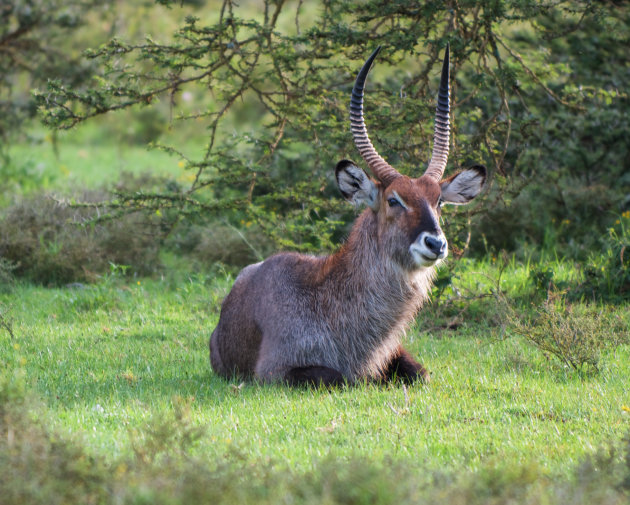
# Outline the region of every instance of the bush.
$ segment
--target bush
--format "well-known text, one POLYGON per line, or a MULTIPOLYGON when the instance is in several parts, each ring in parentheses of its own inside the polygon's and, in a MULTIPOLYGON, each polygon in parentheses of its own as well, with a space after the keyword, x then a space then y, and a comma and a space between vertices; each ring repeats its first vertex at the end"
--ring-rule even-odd
MULTIPOLYGON (((81 86, 93 73, 92 65, 79 57, 83 44, 78 35, 78 30, 88 22, 90 12, 95 12, 101 19, 105 18, 110 2, 90 0, 85 1, 67 0, 3 0, 0 4, 0 158, 6 155, 7 148, 28 120, 36 115, 37 109, 30 91, 34 87, 45 84, 49 79, 59 79, 67 85, 81 86)), ((92 26, 92 34, 99 31, 92 26)))
POLYGON ((90 456, 80 444, 66 437, 59 437, 49 432, 41 421, 34 421, 32 417, 34 401, 28 394, 24 377, 17 371, 10 375, 6 373, 0 375, 0 495, 3 503, 18 504, 105 503, 109 494, 108 482, 111 478, 111 474, 102 460, 90 456))
POLYGON ((195 224, 178 227, 176 234, 169 238, 165 245, 176 253, 192 259, 198 263, 206 270, 210 269, 216 264, 224 265, 232 269, 237 270, 249 264, 260 261, 273 252, 273 244, 261 231, 257 226, 250 223, 244 223, 241 230, 224 222, 211 222, 206 224, 195 224))
POLYGON ((620 303, 630 300, 630 211, 626 211, 609 230, 602 240, 601 249, 596 253, 591 253, 584 269, 585 280, 578 288, 573 291, 572 296, 576 298, 583 297, 595 300, 620 303))
POLYGON ((20 160, 0 157, 0 205, 4 206, 10 203, 11 196, 18 194, 24 194, 31 191, 40 191, 54 180, 54 175, 44 172, 40 166, 32 160, 20 160))
POLYGON ((614 321, 602 307, 575 304, 568 304, 559 294, 550 291, 547 300, 533 311, 533 315, 521 318, 513 314, 509 317, 512 330, 523 337, 547 356, 553 356, 566 365, 578 371, 593 372, 598 371, 601 352, 607 348, 616 346, 628 341, 623 328, 615 328, 619 324, 624 325, 623 321, 614 321))
POLYGON ((0 290, 4 290, 8 288, 14 281, 14 272, 18 267, 20 263, 15 263, 5 258, 0 257, 0 290))
MULTIPOLYGON (((12 273, 38 283, 58 285, 78 281, 92 281, 108 270, 111 263, 131 266, 128 273, 147 274, 154 273, 159 266, 158 254, 160 238, 159 220, 137 213, 124 215, 118 219, 97 224, 91 223, 91 219, 97 217, 98 209, 74 208, 39 193, 4 210, 0 224, 0 256, 5 274, 10 269, 12 273)), ((102 193, 96 192, 84 195, 87 201, 104 198, 102 193)))

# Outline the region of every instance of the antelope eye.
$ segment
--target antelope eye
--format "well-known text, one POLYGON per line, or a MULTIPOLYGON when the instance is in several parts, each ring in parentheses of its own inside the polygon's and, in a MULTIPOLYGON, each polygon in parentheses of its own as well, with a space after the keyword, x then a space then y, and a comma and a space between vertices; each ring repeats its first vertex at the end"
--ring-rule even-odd
POLYGON ((390 197, 387 201, 388 201, 388 205, 391 207, 399 206, 401 205, 399 201, 395 198, 394 197, 390 197))
POLYGON ((441 197, 438 200, 437 207, 440 208, 444 205, 444 202, 441 197))

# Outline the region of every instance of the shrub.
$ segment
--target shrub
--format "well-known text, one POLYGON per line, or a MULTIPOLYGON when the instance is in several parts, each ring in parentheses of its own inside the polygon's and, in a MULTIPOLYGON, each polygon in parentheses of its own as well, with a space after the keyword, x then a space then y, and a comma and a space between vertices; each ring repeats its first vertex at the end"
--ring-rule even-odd
POLYGON ((24 194, 30 191, 35 191, 40 190, 48 185, 55 177, 53 174, 45 173, 41 166, 32 160, 2 159, 0 156, 0 173, 3 175, 0 178, 0 204, 3 206, 10 203, 10 198, 16 194, 24 194))
MULTIPOLYGON (((583 245, 596 236, 593 230, 609 222, 609 211, 619 208, 627 194, 629 117, 627 93, 617 85, 627 77, 623 34, 629 30, 630 11, 612 2, 523 2, 457 3, 430 2, 419 9, 404 1, 388 7, 381 1, 320 2, 319 7, 293 10, 287 3, 265 2, 265 15, 245 3, 224 2, 221 16, 177 14, 185 21, 173 35, 141 41, 113 26, 116 38, 84 54, 100 73, 87 85, 69 86, 55 79, 34 93, 45 123, 65 130, 93 117, 139 105, 143 127, 132 133, 141 141, 159 137, 161 128, 148 111, 168 101, 174 116, 208 132, 203 154, 183 146, 181 154, 195 175, 186 184, 186 198, 178 201, 184 215, 207 210, 207 201, 217 214, 234 218, 233 210, 248 215, 272 239, 302 250, 318 251, 327 247, 321 236, 337 237, 340 211, 330 204, 332 168, 340 157, 357 156, 347 129, 349 92, 352 80, 365 57, 377 43, 385 46, 365 104, 372 137, 382 156, 403 173, 417 175, 427 161, 427 146, 431 144, 436 77, 443 48, 448 41, 452 49, 454 118, 452 169, 482 161, 491 168, 486 200, 465 212, 444 214, 451 222, 451 244, 461 230, 472 252, 484 252, 475 230, 486 230, 486 242, 494 249, 516 250, 521 242, 540 243, 551 222, 569 221, 559 231, 561 245, 585 258, 583 245), (203 100, 191 108, 178 99, 187 91, 203 100), (481 205, 493 210, 487 217, 479 214, 481 205)), ((159 1, 174 8, 183 2, 159 1)), ((138 204, 157 202, 153 195, 138 204)))
POLYGON ((0 334, 2 330, 6 331, 10 338, 14 340, 15 336, 13 330, 13 326, 11 318, 7 315, 8 311, 4 304, 0 303, 0 334))
POLYGON ((185 226, 179 226, 176 233, 165 243, 168 248, 195 260, 205 269, 210 269, 216 264, 224 265, 229 268, 237 270, 247 265, 261 260, 273 252, 273 243, 261 231, 258 226, 248 223, 244 223, 243 228, 239 229, 224 222, 214 222, 203 224, 196 224, 185 226))
POLYGON ((0 256, 0 291, 4 291, 8 289, 14 281, 14 271, 18 268, 19 264, 9 260, 0 256))
POLYGON ((615 326, 624 322, 612 320, 603 308, 578 304, 570 305, 557 293, 549 292, 548 298, 533 311, 533 315, 525 318, 520 318, 512 314, 510 318, 511 330, 524 337, 547 356, 553 356, 569 367, 581 371, 598 371, 601 351, 608 347, 613 347, 625 342, 624 330, 615 326))
POLYGON ((622 214, 613 227, 609 228, 607 234, 603 237, 601 249, 590 255, 584 270, 585 281, 572 293, 572 297, 584 297, 600 301, 615 302, 622 302, 630 300, 630 210, 622 214))
POLYGON ((542 291, 546 292, 553 287, 554 274, 554 270, 549 266, 539 266, 531 269, 529 273, 529 278, 533 283, 537 291, 542 291))
MULTIPOLYGON (((56 201, 42 194, 38 194, 5 209, 0 224, 0 256, 5 274, 10 269, 14 274, 42 284, 63 284, 76 281, 92 281, 100 274, 108 270, 110 263, 130 265, 129 273, 148 274, 158 269, 158 250, 160 234, 158 219, 146 217, 140 213, 124 215, 117 219, 95 224, 89 221, 97 215, 98 209, 82 208, 78 209, 56 201)), ((85 200, 102 199, 102 193, 85 194, 85 200)))

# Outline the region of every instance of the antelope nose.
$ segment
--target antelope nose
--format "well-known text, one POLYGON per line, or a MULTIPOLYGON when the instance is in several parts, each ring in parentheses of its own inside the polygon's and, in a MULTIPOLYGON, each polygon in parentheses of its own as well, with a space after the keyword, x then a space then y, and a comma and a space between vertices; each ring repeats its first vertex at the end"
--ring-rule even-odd
POLYGON ((438 257, 439 256, 443 256, 447 246, 447 242, 444 238, 432 236, 427 234, 424 239, 424 243, 427 248, 434 254, 438 257))

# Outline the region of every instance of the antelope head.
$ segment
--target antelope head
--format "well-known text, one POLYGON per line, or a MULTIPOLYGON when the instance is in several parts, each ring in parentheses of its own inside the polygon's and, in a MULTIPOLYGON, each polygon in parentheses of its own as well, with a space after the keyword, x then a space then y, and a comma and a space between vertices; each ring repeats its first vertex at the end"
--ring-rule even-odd
POLYGON ((363 93, 366 79, 373 62, 380 50, 380 45, 367 60, 358 74, 353 88, 350 109, 351 129, 356 147, 374 176, 376 180, 370 178, 365 171, 349 160, 343 160, 336 166, 336 180, 343 196, 355 205, 366 203, 375 214, 377 221, 377 240, 392 258, 405 268, 411 270, 432 266, 445 258, 448 253, 448 245, 439 223, 442 205, 447 204, 459 205, 468 203, 480 193, 486 178, 485 166, 477 165, 442 180, 447 161, 449 149, 450 126, 449 47, 445 52, 436 111, 433 152, 427 168, 419 178, 412 178, 401 174, 380 156, 369 139, 363 116, 363 93))

